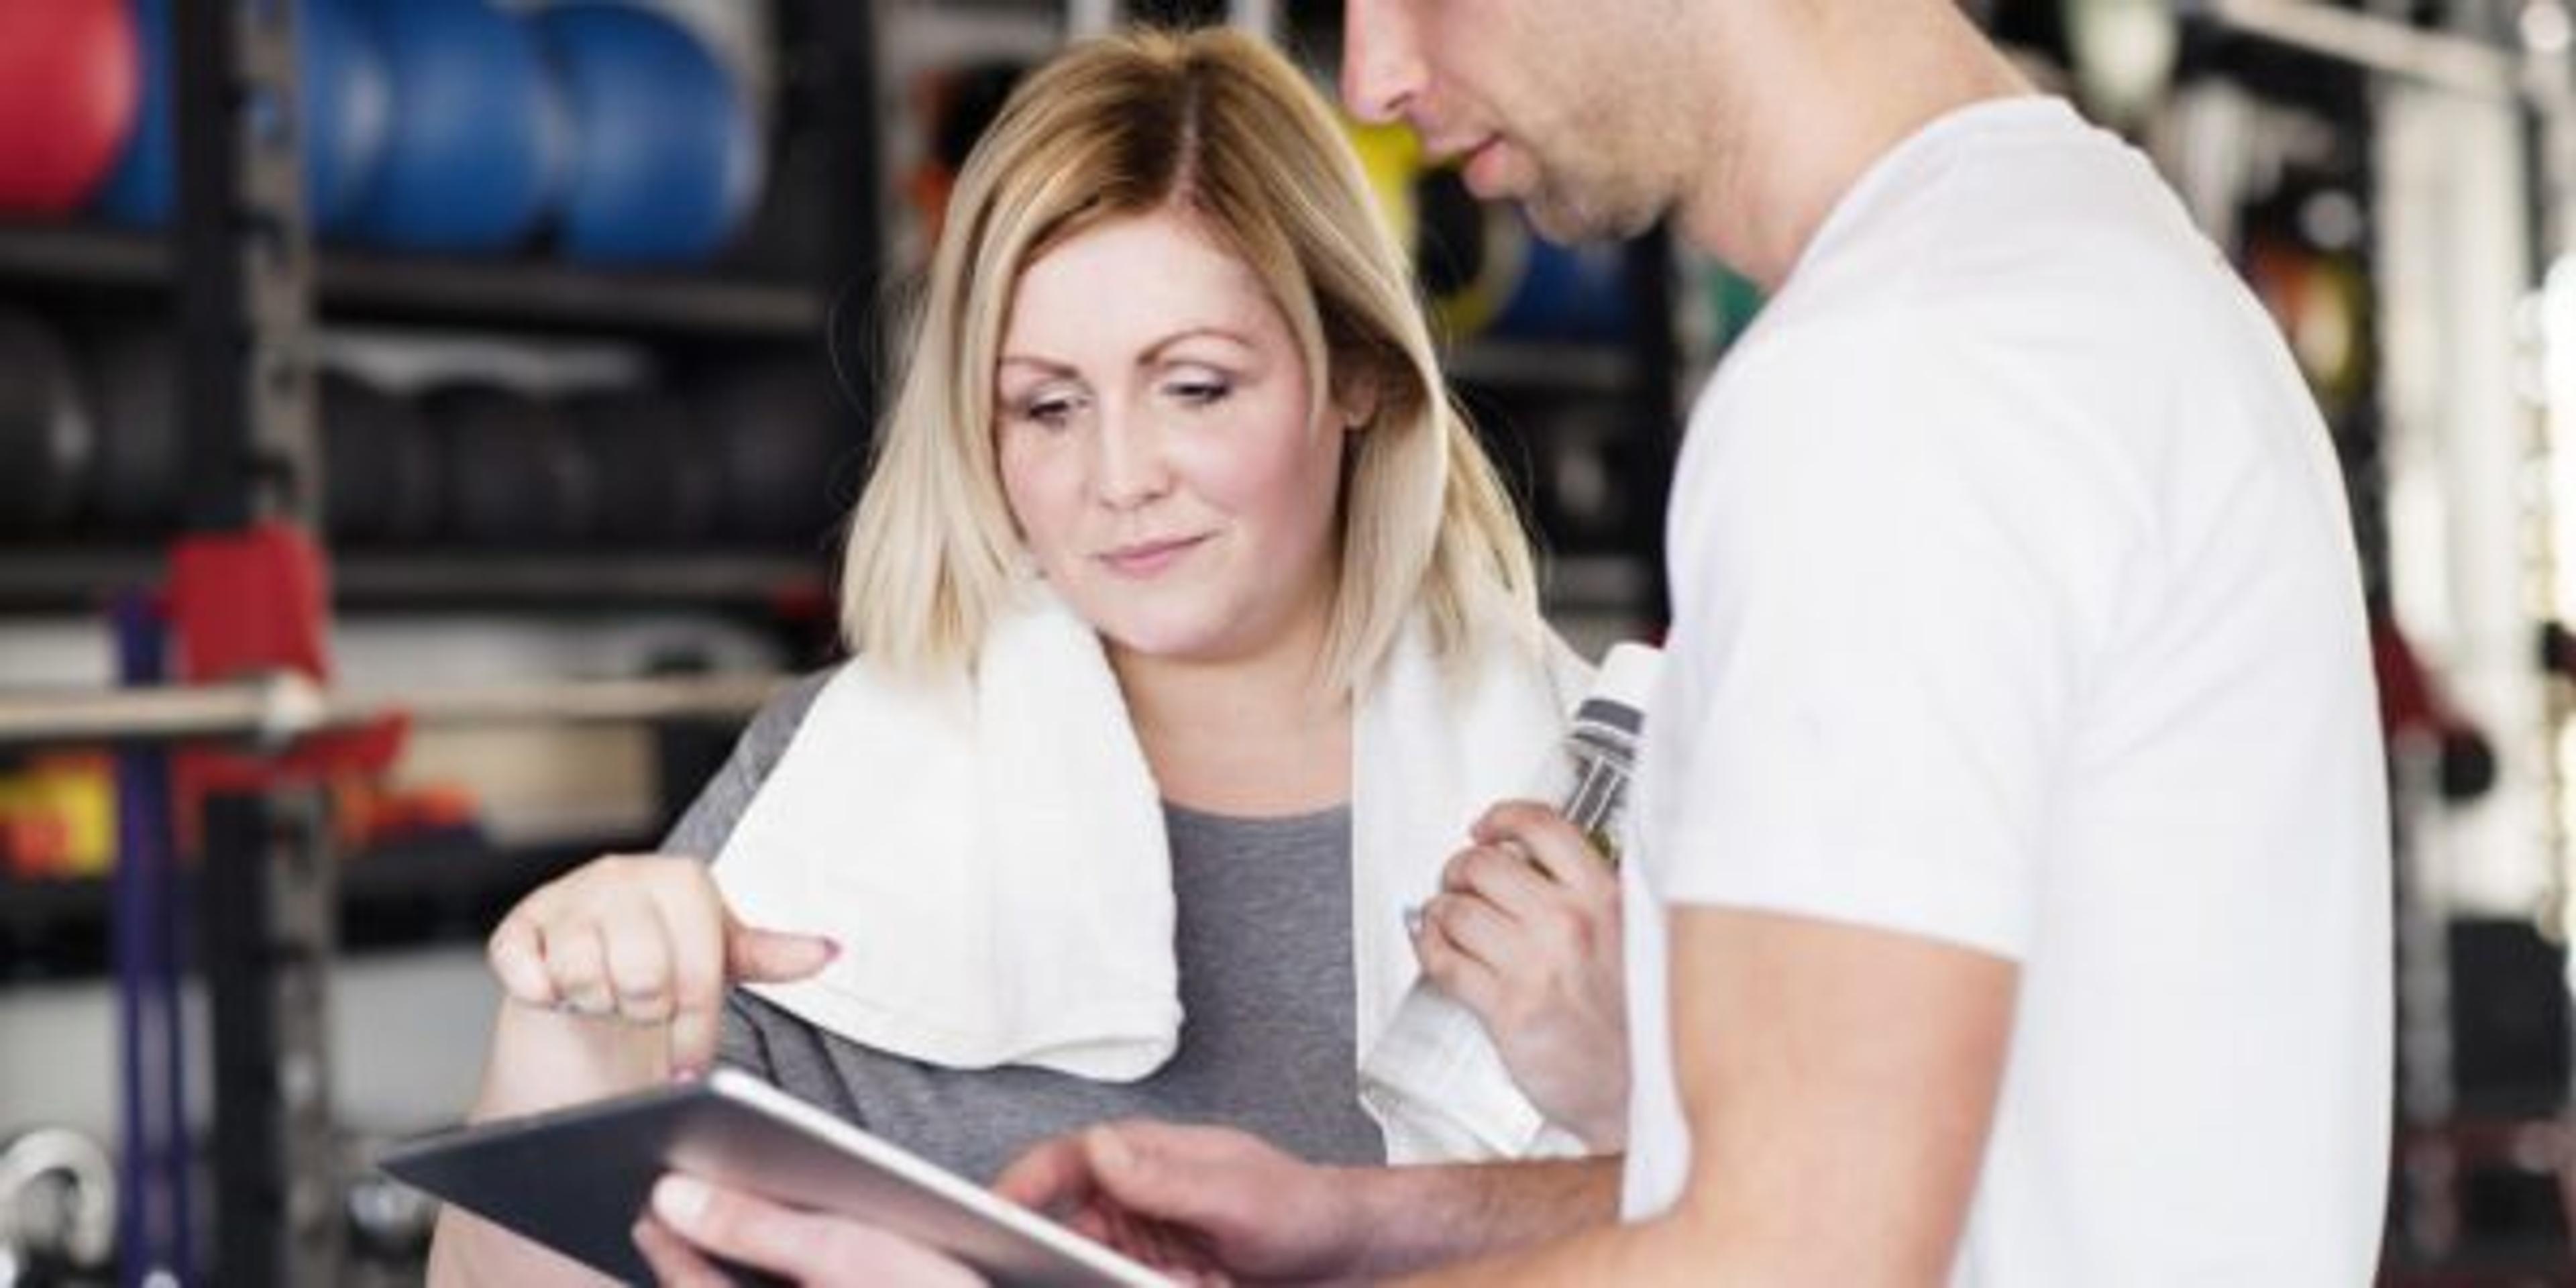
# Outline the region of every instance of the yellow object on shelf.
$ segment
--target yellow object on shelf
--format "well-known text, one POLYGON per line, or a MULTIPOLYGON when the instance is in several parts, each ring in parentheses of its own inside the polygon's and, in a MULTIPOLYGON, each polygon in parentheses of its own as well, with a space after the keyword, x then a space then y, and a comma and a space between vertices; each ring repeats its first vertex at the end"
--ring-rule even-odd
POLYGON ((112 868, 118 841, 116 787, 112 757, 103 751, 48 755, 31 760, 20 770, 0 777, 0 858, 13 875, 29 878, 70 878, 102 876, 112 868))

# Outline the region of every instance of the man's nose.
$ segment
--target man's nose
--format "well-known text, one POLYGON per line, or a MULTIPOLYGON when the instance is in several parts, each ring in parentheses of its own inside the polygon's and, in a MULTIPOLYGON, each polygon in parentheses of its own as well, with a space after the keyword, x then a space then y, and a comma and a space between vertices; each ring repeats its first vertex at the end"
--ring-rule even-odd
POLYGON ((1346 107, 1358 118, 1373 123, 1392 123, 1402 118, 1409 104, 1420 92, 1427 75, 1418 39, 1417 20, 1411 0, 1346 0, 1341 90, 1346 107))

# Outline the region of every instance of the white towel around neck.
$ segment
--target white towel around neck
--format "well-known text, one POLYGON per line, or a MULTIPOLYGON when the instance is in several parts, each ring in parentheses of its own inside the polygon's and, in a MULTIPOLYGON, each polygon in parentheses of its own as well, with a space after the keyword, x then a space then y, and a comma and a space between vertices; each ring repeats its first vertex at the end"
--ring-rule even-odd
MULTIPOLYGON (((972 678, 931 685, 893 680, 856 658, 829 679, 714 863, 713 873, 735 915, 750 925, 833 936, 844 951, 817 977, 752 990, 820 1028, 881 1051, 956 1069, 1028 1064, 1107 1082, 1145 1078, 1175 1053, 1182 1025, 1174 947, 1174 898, 1160 798, 1095 632, 1043 591, 989 629, 972 678)), ((1551 635, 1543 658, 1497 646, 1460 677, 1443 672, 1416 621, 1361 698, 1354 731, 1352 876, 1356 1051, 1372 1082, 1399 1093, 1363 1096, 1398 1162, 1564 1151, 1477 1031, 1458 1049, 1369 1061, 1377 1040, 1419 972, 1401 914, 1434 892, 1441 867, 1483 808, 1526 790, 1589 682, 1590 669, 1551 635)))

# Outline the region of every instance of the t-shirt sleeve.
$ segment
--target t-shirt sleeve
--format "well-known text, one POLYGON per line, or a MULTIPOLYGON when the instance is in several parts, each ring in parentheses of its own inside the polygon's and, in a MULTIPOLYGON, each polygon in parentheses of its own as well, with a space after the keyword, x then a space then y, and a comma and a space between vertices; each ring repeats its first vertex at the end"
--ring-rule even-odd
POLYGON ((770 771, 783 756, 803 716, 828 680, 828 674, 802 678, 763 707, 742 734, 724 763, 706 783, 665 838, 661 852, 711 860, 719 853, 770 771))
POLYGON ((719 1064, 748 1072, 774 1084, 777 1080, 777 1071, 765 1038, 752 1016, 747 995, 737 990, 729 990, 722 1010, 716 1059, 719 1064))
POLYGON ((1876 319, 1780 337, 1724 375, 1697 419, 1674 499, 1669 545, 1674 575, 1676 665, 1650 734, 1673 758, 1650 802, 1648 870, 1664 899, 1774 911, 1893 929, 2018 958, 2030 941, 2052 794, 2104 633, 2135 507, 2096 445, 2010 375, 1925 328, 1876 319))

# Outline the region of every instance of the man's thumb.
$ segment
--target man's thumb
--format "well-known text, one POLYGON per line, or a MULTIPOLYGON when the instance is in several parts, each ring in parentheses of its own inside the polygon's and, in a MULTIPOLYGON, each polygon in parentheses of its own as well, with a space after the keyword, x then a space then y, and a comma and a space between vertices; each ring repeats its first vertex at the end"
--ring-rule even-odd
POLYGON ((1160 1163, 1156 1154, 1115 1126, 1102 1126, 1085 1133, 1082 1140, 1099 1187, 1125 1209, 1155 1220, 1188 1222, 1195 1214, 1187 1186, 1176 1185, 1172 1169, 1160 1163))
POLYGON ((827 937, 769 930, 737 924, 730 927, 727 937, 727 974, 732 979, 750 982, 786 982, 801 979, 819 972, 840 954, 839 944, 827 937))

